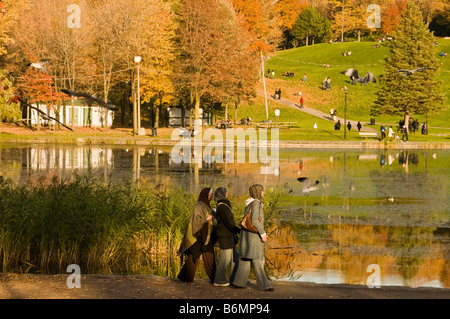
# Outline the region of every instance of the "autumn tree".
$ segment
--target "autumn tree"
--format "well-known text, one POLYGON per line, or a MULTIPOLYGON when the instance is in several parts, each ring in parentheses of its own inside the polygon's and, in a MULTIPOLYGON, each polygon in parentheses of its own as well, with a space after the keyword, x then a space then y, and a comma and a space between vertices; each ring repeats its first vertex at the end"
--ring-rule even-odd
MULTIPOLYGON (((81 9, 81 28, 70 28, 68 22, 71 14, 67 12, 68 6, 75 1, 66 0, 62 1, 50 0, 36 0, 31 2, 21 13, 22 18, 18 22, 14 35, 16 50, 22 57, 21 65, 17 65, 17 71, 20 75, 27 71, 27 62, 36 62, 43 58, 49 60, 46 65, 46 74, 54 77, 55 90, 59 92, 61 88, 66 88, 85 91, 92 88, 92 81, 95 70, 90 55, 92 32, 87 14, 90 10, 87 0, 76 1, 81 9)), ((68 121, 73 125, 74 115, 74 108, 72 102, 72 111, 68 121)), ((61 109, 65 104, 58 103, 56 112, 59 117, 61 109)), ((66 112, 65 106, 62 110, 64 116, 66 112)), ((65 115, 62 122, 66 123, 65 115)))
POLYGON ((427 25, 423 23, 421 12, 413 2, 409 2, 401 17, 401 20, 393 35, 393 40, 389 42, 390 52, 384 62, 384 73, 377 95, 377 99, 371 110, 373 117, 380 114, 403 115, 407 134, 408 132, 409 119, 412 114, 427 114, 441 111, 444 107, 445 96, 442 91, 442 82, 436 79, 441 65, 435 55, 433 34, 428 30, 427 25), (399 70, 414 70, 418 68, 427 68, 422 71, 415 72, 410 75, 398 73, 399 70))
POLYGON ((406 0, 396 0, 386 8, 383 18, 382 27, 384 32, 387 33, 392 33, 396 28, 399 23, 401 18, 401 14, 405 9, 407 4, 406 0))
MULTIPOLYGON (((175 32, 175 26, 172 14, 171 1, 149 0, 132 0, 127 2, 116 0, 104 0, 95 3, 92 14, 95 32, 93 35, 95 40, 93 47, 98 73, 102 74, 101 80, 102 94, 106 102, 114 83, 129 81, 134 85, 136 81, 136 72, 137 66, 134 60, 134 56, 140 56, 142 61, 139 66, 140 70, 140 80, 141 102, 153 102, 156 95, 161 102, 167 100, 166 96, 170 95, 173 91, 170 79, 171 75, 171 66, 174 59, 174 51, 173 40, 175 32), (124 71, 130 69, 132 78, 129 78, 130 73, 124 71)), ((156 108, 157 117, 160 108, 156 108)), ((133 85, 133 91, 138 90, 133 85)), ((157 119, 154 125, 158 127, 157 119)))
POLYGON ((436 15, 442 10, 449 6, 449 2, 445 0, 414 0, 419 9, 422 13, 423 19, 426 24, 429 24, 436 15))
POLYGON ((242 17, 243 21, 243 27, 250 33, 252 38, 251 45, 251 49, 259 54, 259 52, 267 53, 277 48, 282 42, 282 28, 278 19, 280 17, 276 13, 278 3, 273 4, 274 0, 231 0, 236 13, 242 17))
POLYGON ((3 122, 8 121, 12 121, 16 120, 20 118, 20 107, 16 98, 16 94, 15 94, 13 86, 13 82, 10 78, 9 72, 5 70, 0 70, 0 121, 3 122))
MULTIPOLYGON (((335 35, 343 40, 344 38, 344 34, 351 34, 356 36, 358 42, 361 41, 361 36, 372 31, 377 31, 374 29, 370 30, 367 21, 372 12, 367 12, 368 6, 374 3, 370 0, 330 0, 330 4, 332 5, 333 12, 332 29, 335 35)), ((383 8, 390 0, 379 0, 376 4, 383 8)))
MULTIPOLYGON (((302 10, 308 5, 309 1, 289 0, 280 0, 273 4, 274 10, 278 16, 278 22, 281 29, 284 35, 284 48, 288 48, 289 42, 293 40, 292 32, 293 26, 302 10)), ((296 47, 298 41, 294 39, 292 43, 293 46, 296 47)))
MULTIPOLYGON (((60 101, 64 98, 63 94, 55 90, 54 76, 50 76, 39 70, 33 69, 28 69, 27 72, 18 79, 17 90, 19 91, 22 99, 29 103, 35 103, 38 109, 40 105, 46 105, 48 115, 52 111, 56 112, 58 111, 57 107, 60 101)), ((40 118, 38 113, 37 120, 38 130, 39 128, 40 118)))
MULTIPOLYGON (((221 101, 228 95, 229 83, 235 83, 233 68, 238 67, 239 57, 246 47, 244 43, 240 43, 235 30, 240 26, 236 24, 235 13, 232 9, 231 4, 224 1, 214 0, 183 0, 181 4, 179 15, 178 41, 179 45, 179 58, 175 66, 175 82, 178 87, 178 91, 189 90, 190 100, 194 110, 194 127, 199 128, 199 112, 202 98, 207 96, 214 101, 221 101)), ((243 76, 241 73, 236 76, 243 76)))

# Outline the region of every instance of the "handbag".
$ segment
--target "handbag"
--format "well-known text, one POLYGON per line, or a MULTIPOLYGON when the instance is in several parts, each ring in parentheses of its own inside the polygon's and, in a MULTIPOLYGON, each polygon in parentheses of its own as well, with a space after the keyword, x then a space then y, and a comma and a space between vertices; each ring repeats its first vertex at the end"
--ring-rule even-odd
MULTIPOLYGON (((239 226, 243 229, 247 231, 249 231, 253 233, 258 233, 258 232, 255 226, 253 225, 252 220, 252 212, 253 202, 252 202, 248 212, 247 213, 244 217, 242 221, 240 222, 239 226)), ((261 221, 261 218, 258 219, 261 221)))

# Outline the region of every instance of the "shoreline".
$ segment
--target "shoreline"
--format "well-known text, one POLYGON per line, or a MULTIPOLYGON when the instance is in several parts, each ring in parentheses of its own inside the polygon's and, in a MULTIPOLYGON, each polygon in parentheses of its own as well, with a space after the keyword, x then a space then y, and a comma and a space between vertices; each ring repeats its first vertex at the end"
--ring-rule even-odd
MULTIPOLYGON (((385 143, 378 141, 371 141, 367 140, 361 141, 311 141, 289 140, 281 140, 275 143, 253 142, 246 141, 245 143, 234 142, 234 146, 240 148, 244 148, 263 147, 268 148, 277 147, 281 149, 299 149, 303 148, 308 149, 376 149, 380 150, 391 149, 419 150, 430 149, 450 149, 450 142, 423 142, 419 141, 403 142, 389 142, 385 143)), ((0 143, 5 144, 59 144, 84 146, 86 145, 101 146, 176 146, 174 145, 187 146, 190 144, 194 148, 194 138, 189 142, 185 142, 178 140, 139 137, 109 138, 88 138, 62 139, 56 138, 6 138, 0 139, 0 143)), ((213 147, 226 147, 230 143, 218 143, 202 141, 202 147, 208 146, 213 147)))

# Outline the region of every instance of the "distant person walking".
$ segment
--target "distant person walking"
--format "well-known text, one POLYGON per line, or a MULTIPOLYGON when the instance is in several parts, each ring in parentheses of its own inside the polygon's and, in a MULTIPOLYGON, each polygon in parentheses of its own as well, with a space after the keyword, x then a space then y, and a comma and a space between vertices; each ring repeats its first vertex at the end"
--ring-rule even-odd
POLYGON ((350 122, 349 121, 347 125, 348 131, 351 131, 352 126, 350 122))
POLYGON ((305 73, 303 77, 303 82, 307 82, 307 76, 305 73))
POLYGON ((361 130, 362 126, 359 120, 357 124, 358 132, 362 131, 361 130))
POLYGON ((300 98, 300 108, 301 108, 305 107, 303 106, 304 100, 302 95, 300 98))
POLYGON ((335 130, 340 130, 341 126, 340 120, 339 120, 335 123, 334 128, 335 126, 335 130))
POLYGON ((240 258, 235 277, 233 283, 234 287, 241 288, 245 288, 247 284, 251 268, 253 265, 258 290, 270 291, 274 290, 270 284, 265 272, 264 267, 265 260, 264 255, 264 244, 267 240, 268 237, 264 228, 264 216, 262 200, 264 194, 264 190, 263 186, 259 184, 254 184, 249 189, 250 198, 246 200, 245 215, 251 210, 252 218, 252 223, 258 231, 255 233, 242 229, 240 237, 240 248, 239 252, 240 258))
POLYGON ((386 128, 383 123, 380 128, 381 138, 382 140, 386 138, 386 128))

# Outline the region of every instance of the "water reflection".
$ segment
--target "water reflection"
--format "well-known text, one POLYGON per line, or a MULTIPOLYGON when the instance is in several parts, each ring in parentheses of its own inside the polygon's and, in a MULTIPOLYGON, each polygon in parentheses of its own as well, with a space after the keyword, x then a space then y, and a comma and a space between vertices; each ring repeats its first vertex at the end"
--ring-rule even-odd
POLYGON ((450 284, 449 261, 448 257, 449 247, 449 228, 357 225, 333 223, 328 225, 296 225, 278 228, 275 233, 278 240, 269 243, 266 252, 266 256, 273 278, 280 280, 303 281, 329 284, 338 283, 358 284, 365 285, 368 277, 372 273, 367 271, 368 265, 375 264, 381 267, 381 285, 393 285, 417 287, 422 286, 449 288, 450 284))
POLYGON ((73 146, 37 146, 0 147, 0 175, 19 183, 55 175, 68 179, 75 170, 97 177, 105 181, 127 181, 152 183, 159 188, 182 188, 196 194, 203 186, 225 186, 236 200, 243 200, 250 184, 258 182, 269 188, 278 188, 287 194, 279 220, 275 223, 266 252, 267 266, 272 279, 310 281, 320 283, 340 283, 365 284, 368 276, 367 268, 371 263, 381 266, 381 285, 426 286, 450 288, 449 187, 450 151, 368 151, 280 150, 278 167, 256 163, 237 163, 225 153, 223 161, 206 160, 194 163, 178 163, 170 157, 170 148, 73 146), (303 194, 296 178, 304 176, 319 180, 319 191, 303 194))

